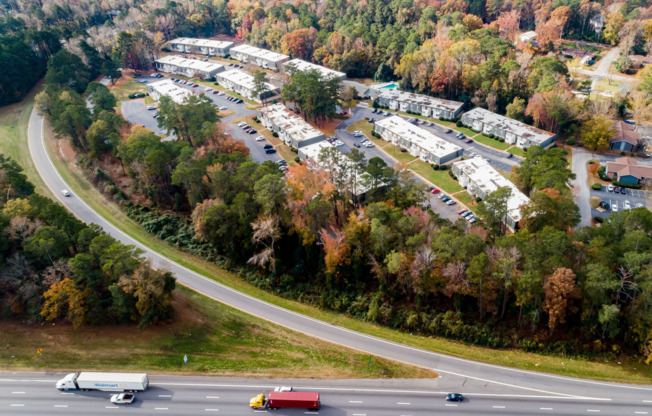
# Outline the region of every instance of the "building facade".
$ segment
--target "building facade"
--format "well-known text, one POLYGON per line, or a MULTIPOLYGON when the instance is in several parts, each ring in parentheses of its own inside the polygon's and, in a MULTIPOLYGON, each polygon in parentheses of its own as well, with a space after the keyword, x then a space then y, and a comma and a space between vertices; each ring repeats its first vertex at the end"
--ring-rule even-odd
POLYGON ((512 182, 507 179, 491 166, 488 161, 480 157, 476 157, 466 160, 453 163, 452 168, 452 172, 456 175, 461 186, 463 186, 471 196, 483 199, 490 194, 500 188, 506 187, 511 189, 511 194, 507 202, 507 214, 503 220, 506 226, 513 232, 518 228, 518 223, 522 217, 521 212, 521 208, 530 203, 530 199, 517 188, 512 182))
POLYGON ((462 156, 463 152, 462 148, 445 140, 438 137, 426 130, 418 127, 398 116, 392 116, 375 122, 374 131, 379 134, 385 140, 390 142, 395 145, 408 150, 412 156, 418 157, 425 162, 439 165, 448 163, 462 156))
POLYGON ((306 146, 325 140, 325 135, 319 130, 313 127, 301 117, 290 110, 282 104, 278 103, 264 107, 258 108, 258 114, 262 124, 274 132, 278 134, 280 139, 289 146, 299 149, 306 146))
POLYGON ((224 71, 224 66, 216 62, 184 58, 177 55, 167 55, 156 60, 155 65, 156 69, 162 72, 190 77, 193 78, 207 79, 214 78, 217 73, 224 71))
POLYGON ((623 121, 615 121, 614 126, 616 133, 610 142, 610 150, 619 150, 629 152, 633 152, 641 139, 641 134, 637 131, 635 131, 635 126, 623 121))
POLYGON ((486 134, 493 134, 504 139, 506 143, 513 144, 521 148, 526 148, 532 146, 548 147, 555 141, 556 135, 552 133, 509 118, 478 107, 462 115, 461 120, 465 125, 476 131, 482 132, 486 134))
POLYGON ((287 73, 291 75, 295 71, 306 72, 312 70, 316 70, 321 74, 323 78, 327 79, 331 79, 335 78, 343 80, 346 79, 346 74, 342 72, 337 71, 327 68, 323 66, 312 63, 299 59, 293 59, 282 64, 283 70, 287 73))
POLYGON ((254 94, 254 77, 240 70, 235 69, 233 70, 224 71, 215 75, 215 79, 220 85, 245 97, 253 101, 261 102, 263 98, 268 98, 277 94, 278 92, 277 88, 273 85, 268 83, 267 85, 268 91, 258 94, 254 94))
POLYGON ((387 90, 380 93, 376 99, 379 105, 386 107, 392 110, 415 113, 428 117, 452 119, 457 117, 461 112, 463 107, 463 103, 431 97, 425 95, 417 94, 396 90, 387 90))
POLYGON ((249 63, 266 69, 270 69, 275 71, 279 71, 282 63, 289 60, 289 56, 277 53, 264 49, 244 44, 230 48, 230 54, 232 58, 245 63, 249 63))
POLYGON ((179 38, 169 41, 169 45, 175 52, 199 54, 210 56, 223 56, 227 55, 234 44, 234 42, 213 40, 209 39, 187 38, 179 38))
POLYGON ((162 96, 169 96, 175 103, 180 104, 184 103, 192 94, 189 90, 180 87, 172 81, 168 79, 163 80, 147 84, 146 88, 150 96, 158 102, 162 96))
POLYGON ((636 159, 628 157, 621 157, 612 162, 607 162, 605 173, 610 179, 625 183, 634 184, 652 184, 652 166, 639 164, 636 159))

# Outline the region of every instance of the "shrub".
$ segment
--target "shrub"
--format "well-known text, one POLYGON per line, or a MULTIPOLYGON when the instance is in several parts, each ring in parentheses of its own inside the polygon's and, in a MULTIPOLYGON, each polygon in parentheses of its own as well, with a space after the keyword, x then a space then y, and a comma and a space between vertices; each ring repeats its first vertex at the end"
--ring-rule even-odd
POLYGON ((641 185, 640 184, 636 184, 620 182, 615 180, 613 182, 614 187, 615 186, 617 186, 626 188, 637 189, 641 189, 641 185))
POLYGON ((457 120, 456 125, 458 127, 463 127, 463 124, 461 120, 457 120))
POLYGON ((603 223, 604 221, 605 220, 601 217, 598 216, 594 217, 594 221, 597 223, 603 223))
POLYGON ((298 149, 294 147, 293 148, 292 146, 290 150, 294 153, 298 153, 298 149))
POLYGON ((437 164, 431 164, 432 169, 435 170, 439 170, 440 168, 441 167, 437 164))
POLYGON ((500 138, 499 140, 502 144, 503 142, 504 144, 505 140, 504 138, 500 138))
POLYGON ((570 138, 567 140, 567 144, 571 146, 575 145, 576 141, 574 140, 576 139, 570 138))
POLYGON ((602 166, 597 169, 597 173, 601 180, 609 181, 610 179, 606 176, 605 172, 606 168, 605 166, 602 166))
POLYGON ((376 100, 375 99, 372 103, 372 107, 375 108, 379 108, 380 106, 376 100))
POLYGON ((587 163, 590 164, 594 164, 597 162, 595 160, 591 160, 587 163))
POLYGON ((403 148, 401 148, 400 151, 402 153, 406 153, 407 151, 407 149, 403 148))
POLYGON ((273 137, 278 137, 278 133, 274 132, 272 132, 273 137))
POLYGON ((620 154, 621 156, 625 156, 626 152, 625 151, 621 151, 620 154))
POLYGON ((599 183, 595 183, 590 187, 594 190, 602 190, 602 185, 599 183))
POLYGON ((296 163, 301 164, 300 156, 299 158, 298 156, 294 158, 294 160, 296 163))
POLYGON ((593 209, 596 209, 599 205, 600 201, 601 203, 601 198, 597 197, 591 197, 590 200, 590 204, 593 209))
POLYGON ((447 170, 448 168, 448 166, 446 165, 440 165, 440 170, 447 170))
POLYGON ((260 123, 259 119, 256 117, 254 117, 253 120, 254 122, 259 123, 260 123))
POLYGON ((482 197, 481 199, 479 196, 475 198, 475 200, 478 204, 479 203, 482 201, 482 197))

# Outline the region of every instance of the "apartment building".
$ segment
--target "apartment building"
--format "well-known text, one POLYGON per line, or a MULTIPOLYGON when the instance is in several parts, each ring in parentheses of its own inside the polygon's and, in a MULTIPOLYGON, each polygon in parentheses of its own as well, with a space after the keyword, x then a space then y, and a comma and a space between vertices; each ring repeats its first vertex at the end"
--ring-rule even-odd
POLYGON ((243 96, 254 101, 261 102, 263 98, 268 98, 277 94, 278 90, 274 85, 267 83, 268 91, 260 94, 254 94, 254 80, 253 76, 239 70, 235 69, 217 73, 215 76, 216 81, 222 86, 243 96))
POLYGON ((471 196, 483 199, 490 194, 500 188, 507 187, 511 189, 511 195, 507 202, 507 208, 508 212, 504 220, 505 224, 511 231, 515 231, 521 218, 521 207, 530 204, 530 199, 524 194, 510 181, 493 168, 486 159, 479 157, 473 158, 453 163, 452 168, 452 172, 456 175, 461 186, 465 187, 471 196))
POLYGON ((169 41, 169 45, 174 51, 182 53, 189 53, 200 54, 210 56, 223 56, 227 55, 234 44, 234 42, 228 41, 221 41, 208 39, 188 38, 182 37, 184 38, 179 38, 169 41))
POLYGON ((403 91, 394 89, 382 92, 376 99, 379 104, 392 110, 415 113, 428 117, 453 119, 459 115, 462 111, 463 103, 403 91))
POLYGON ((325 135, 319 130, 313 127, 300 116, 294 113, 282 104, 279 103, 260 108, 258 110, 258 114, 262 124, 272 131, 277 133, 282 140, 289 146, 299 149, 305 146, 320 142, 325 140, 325 135))
POLYGON ((293 59, 282 64, 283 68, 285 72, 291 74, 296 71, 305 72, 312 70, 318 71, 322 76, 322 78, 329 79, 335 78, 343 80, 346 79, 346 74, 342 72, 337 71, 309 62, 299 59, 293 59))
POLYGON ((193 78, 207 79, 212 78, 218 73, 224 71, 224 65, 211 61, 204 61, 196 59, 183 58, 182 56, 174 55, 168 55, 156 60, 155 65, 156 69, 162 72, 190 77, 193 78))
POLYGON ((163 96, 168 96, 176 103, 181 104, 185 102, 188 97, 193 94, 188 90, 180 87, 172 81, 168 79, 163 80, 147 84, 146 88, 150 96, 157 101, 163 96))
POLYGON ((243 44, 230 49, 231 58, 238 60, 244 63, 250 63, 266 69, 270 69, 275 71, 279 71, 282 63, 289 60, 289 56, 277 53, 264 49, 249 45, 243 44))
POLYGON ((506 143, 513 144, 521 148, 526 148, 532 146, 536 146, 547 147, 555 141, 556 135, 550 132, 540 129, 534 127, 524 123, 492 112, 488 110, 478 107, 462 115, 461 120, 465 125, 476 131, 480 131, 489 134, 493 134, 504 139, 506 143))
POLYGON ((441 165, 449 162, 462 156, 463 152, 462 148, 439 137, 430 132, 411 123, 399 116, 392 116, 375 122, 374 131, 379 134, 385 140, 390 142, 395 145, 408 150, 411 155, 418 157, 424 162, 441 165))

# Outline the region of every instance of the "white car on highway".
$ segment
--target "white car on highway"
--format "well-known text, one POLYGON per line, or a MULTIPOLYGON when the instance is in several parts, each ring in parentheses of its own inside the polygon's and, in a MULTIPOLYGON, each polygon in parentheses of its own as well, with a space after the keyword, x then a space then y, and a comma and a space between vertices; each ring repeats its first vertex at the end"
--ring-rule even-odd
POLYGON ((130 404, 134 402, 135 396, 133 393, 122 393, 120 394, 116 394, 112 395, 110 401, 114 404, 130 404))
POLYGON ((69 191, 65 189, 63 189, 62 191, 61 189, 61 194, 65 197, 69 197, 71 195, 69 191))

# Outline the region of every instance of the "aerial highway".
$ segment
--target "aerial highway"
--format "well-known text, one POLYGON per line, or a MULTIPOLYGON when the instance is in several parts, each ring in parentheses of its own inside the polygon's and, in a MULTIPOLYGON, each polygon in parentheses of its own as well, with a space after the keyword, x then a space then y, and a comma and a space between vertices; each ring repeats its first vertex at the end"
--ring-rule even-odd
MULTIPOLYGON (((439 392, 450 391, 471 392, 477 395, 467 405, 454 408, 462 414, 506 414, 511 413, 504 401, 515 402, 514 414, 542 414, 544 408, 564 406, 564 412, 555 414, 581 414, 594 413, 628 415, 652 413, 652 387, 602 382, 520 370, 457 358, 392 342, 323 322, 271 304, 237 291, 196 273, 164 257, 136 241, 104 219, 73 193, 70 197, 62 197, 61 189, 70 189, 55 168, 44 145, 42 118, 34 111, 29 121, 28 136, 29 149, 37 169, 47 185, 63 204, 83 221, 100 225, 106 232, 124 243, 139 247, 156 267, 166 268, 173 272, 179 282, 218 301, 258 317, 271 320, 288 328, 331 342, 373 354, 432 369, 441 376, 435 381, 439 392), (501 394, 501 404, 495 404, 496 396, 501 394), (475 406, 480 403, 488 404, 481 410, 475 406)), ((417 414, 415 405, 408 410, 403 410, 399 413, 388 413, 391 409, 381 406, 372 414, 417 414)), ((327 406, 320 414, 362 414, 366 412, 336 410, 327 406)), ((436 401, 442 408, 442 412, 452 410, 444 406, 441 394, 436 401)), ((423 413, 433 411, 423 402, 419 402, 423 413)), ((0 410, 6 405, 6 394, 1 394, 0 410)), ((394 396, 382 393, 379 400, 389 400, 394 396)))

